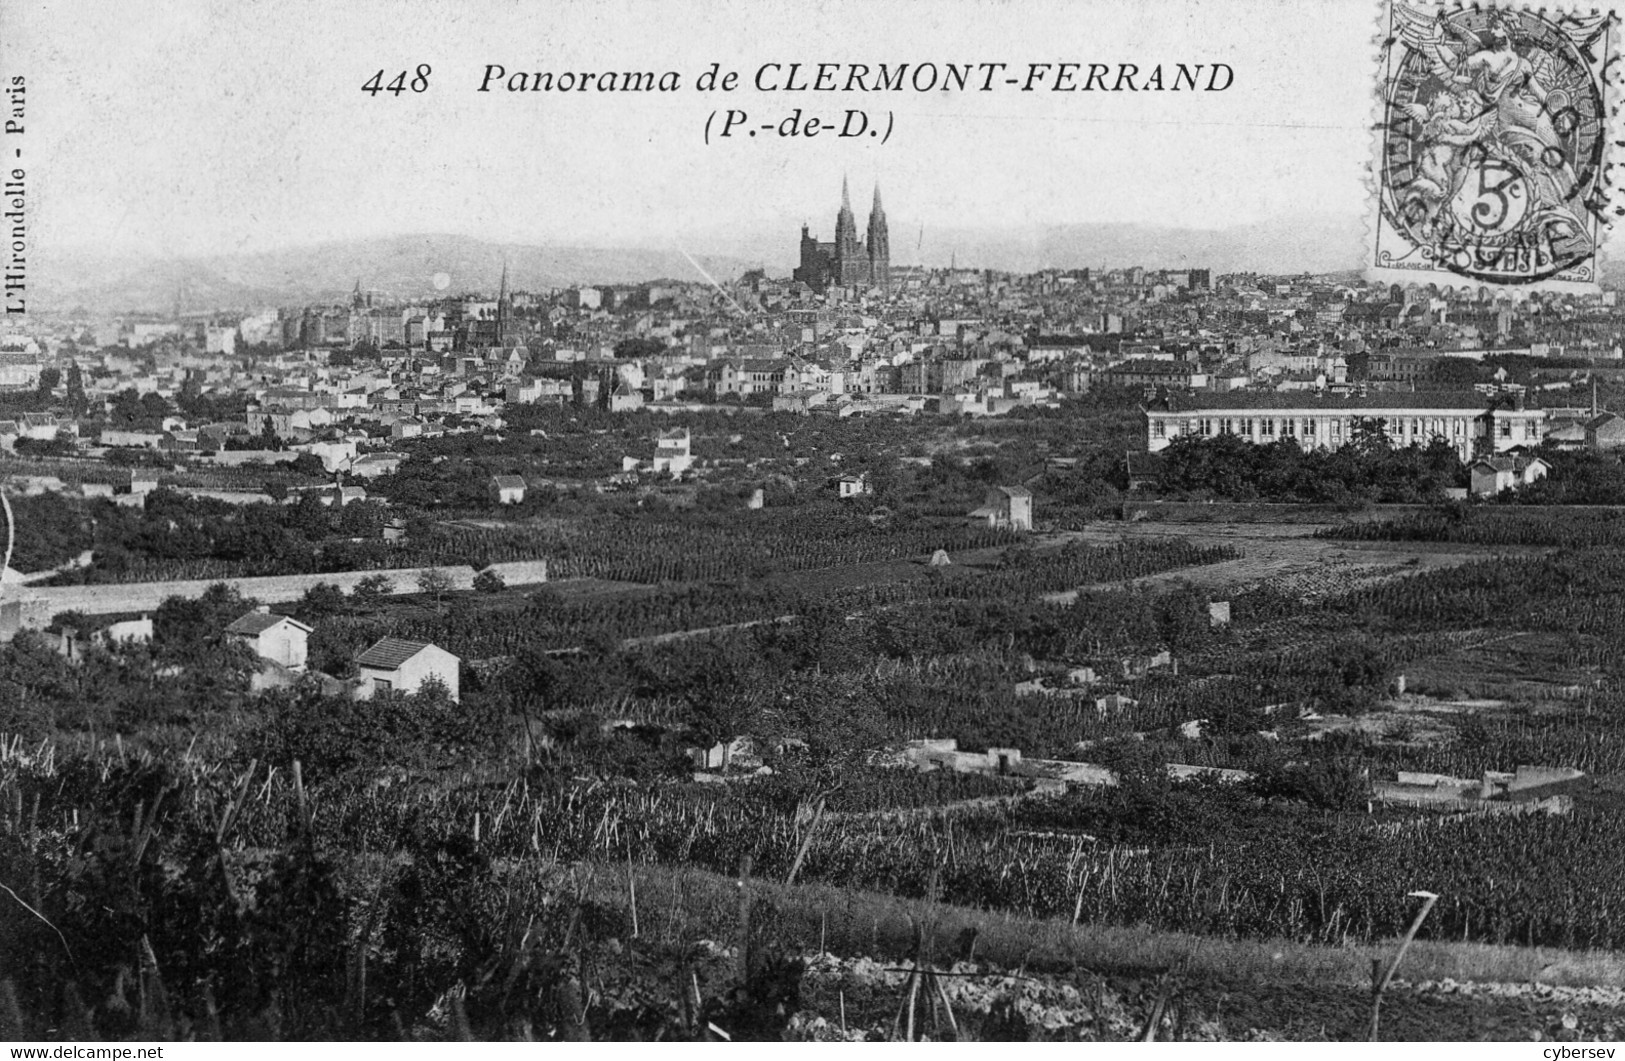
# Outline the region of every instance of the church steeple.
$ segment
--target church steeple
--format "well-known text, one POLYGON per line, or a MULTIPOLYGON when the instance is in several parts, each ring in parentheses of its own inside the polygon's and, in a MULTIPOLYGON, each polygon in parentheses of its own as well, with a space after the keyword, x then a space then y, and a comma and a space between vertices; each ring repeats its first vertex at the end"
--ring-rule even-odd
POLYGON ((501 277, 496 312, 496 344, 502 347, 506 342, 506 328, 509 304, 509 276, 507 260, 505 258, 501 277))
POLYGON ((850 287, 859 284, 865 279, 866 263, 863 259, 863 252, 858 240, 855 220, 851 207, 847 180, 843 175, 842 200, 836 224, 834 256, 834 280, 840 287, 850 287))
POLYGON ((841 254, 849 249, 854 249, 857 241, 855 220, 851 207, 847 181, 843 176, 842 202, 838 213, 835 238, 837 253, 841 254))
POLYGON ((878 182, 875 186, 872 206, 867 229, 867 247, 869 263, 869 280, 872 285, 889 289, 889 233, 878 182))
POLYGON ((889 235, 878 182, 875 186, 866 239, 860 237, 852 207, 849 178, 843 173, 841 197, 833 241, 825 242, 813 237, 807 224, 802 224, 799 251, 800 263, 792 274, 794 279, 822 294, 832 288, 853 289, 889 285, 889 235))

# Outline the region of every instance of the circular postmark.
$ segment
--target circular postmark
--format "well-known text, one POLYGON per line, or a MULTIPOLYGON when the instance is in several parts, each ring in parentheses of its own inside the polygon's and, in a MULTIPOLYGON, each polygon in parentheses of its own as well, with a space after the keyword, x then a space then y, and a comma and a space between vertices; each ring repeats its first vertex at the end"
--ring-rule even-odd
POLYGON ((1607 117, 1596 45, 1609 25, 1570 16, 1472 6, 1425 15, 1395 4, 1395 49, 1403 49, 1389 68, 1380 173, 1381 205, 1386 221, 1412 244, 1423 263, 1472 279, 1501 284, 1533 283, 1585 265, 1594 256, 1601 219, 1607 117))

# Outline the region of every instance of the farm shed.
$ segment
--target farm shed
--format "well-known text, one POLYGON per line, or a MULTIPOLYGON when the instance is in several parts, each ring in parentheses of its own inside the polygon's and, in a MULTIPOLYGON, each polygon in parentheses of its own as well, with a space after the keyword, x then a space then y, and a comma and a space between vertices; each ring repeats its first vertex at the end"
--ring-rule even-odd
POLYGON ((983 505, 968 514, 968 518, 987 524, 990 528, 1028 531, 1032 529, 1033 495, 1025 487, 1016 486, 1012 487, 995 487, 988 491, 983 505))
POLYGON ((239 618, 226 628, 225 633, 234 640, 245 644, 260 658, 293 670, 303 669, 307 664, 308 637, 312 628, 292 618, 268 612, 267 608, 262 607, 239 618))
POLYGON ((1551 467, 1539 457, 1527 458, 1511 454, 1478 459, 1469 467, 1472 494, 1482 497, 1489 497, 1508 489, 1514 489, 1534 482, 1545 477, 1551 467))
POLYGON ((492 488, 499 503, 505 505, 522 503, 525 497, 527 484, 523 476, 515 475, 494 475, 491 480, 492 488))
POLYGON ((355 692, 356 699, 366 699, 378 692, 418 693, 429 679, 438 679, 444 684, 452 701, 459 701, 459 674, 460 658, 430 643, 415 642, 395 637, 384 637, 356 657, 360 680, 355 692))

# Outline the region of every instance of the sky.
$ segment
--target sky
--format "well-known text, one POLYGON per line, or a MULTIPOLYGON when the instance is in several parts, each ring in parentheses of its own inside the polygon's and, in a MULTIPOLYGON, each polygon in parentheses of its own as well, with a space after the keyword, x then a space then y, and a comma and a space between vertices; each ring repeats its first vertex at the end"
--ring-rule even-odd
POLYGON ((861 230, 874 183, 881 183, 893 234, 945 227, 989 229, 1098 221, 1215 229, 1296 216, 1365 214, 1379 6, 1371 0, 1021 1, 758 3, 672 0, 416 2, 26 2, 6 5, 0 72, 27 76, 25 134, 0 139, 25 153, 32 238, 39 244, 166 257, 238 253, 388 234, 452 233, 505 242, 592 246, 719 245, 735 234, 793 231, 804 220, 830 239, 842 176, 849 176, 861 230), (1005 84, 992 93, 759 93, 748 84, 759 65, 770 63, 1007 63, 1016 77, 1031 63, 1229 64, 1235 80, 1224 92, 1023 93, 1005 84), (670 94, 476 92, 488 63, 516 72, 677 71, 683 88, 670 94), (708 114, 742 109, 754 125, 781 121, 796 110, 837 120, 849 106, 893 124, 890 138, 704 138, 708 114), (369 95, 361 86, 381 69, 389 78, 429 64, 427 91, 369 95), (741 75, 735 92, 698 93, 694 79, 714 62, 741 75))

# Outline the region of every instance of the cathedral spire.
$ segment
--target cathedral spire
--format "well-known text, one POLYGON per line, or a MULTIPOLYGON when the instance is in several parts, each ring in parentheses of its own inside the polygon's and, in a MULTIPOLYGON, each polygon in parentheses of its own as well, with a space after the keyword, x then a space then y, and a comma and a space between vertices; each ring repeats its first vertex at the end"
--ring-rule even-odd
POLYGON ((833 269, 837 285, 844 287, 854 286, 864 280, 860 274, 865 267, 860 263, 863 253, 858 237, 854 215, 851 208, 848 182, 843 174, 842 201, 836 224, 833 269))
POLYGON ((792 274, 795 280, 806 284, 815 291, 825 292, 830 288, 854 289, 889 285, 889 237, 877 181, 867 231, 858 230, 852 207, 849 176, 843 172, 840 204, 832 242, 823 242, 813 237, 805 221, 801 228, 800 264, 792 274))
POLYGON ((867 229, 866 238, 867 255, 869 260, 869 284, 889 290, 890 277, 889 268, 889 231, 877 181, 874 188, 873 203, 867 229))
POLYGON ((507 260, 504 259, 496 311, 496 345, 501 346, 505 345, 506 339, 507 314, 509 299, 509 277, 507 260))

